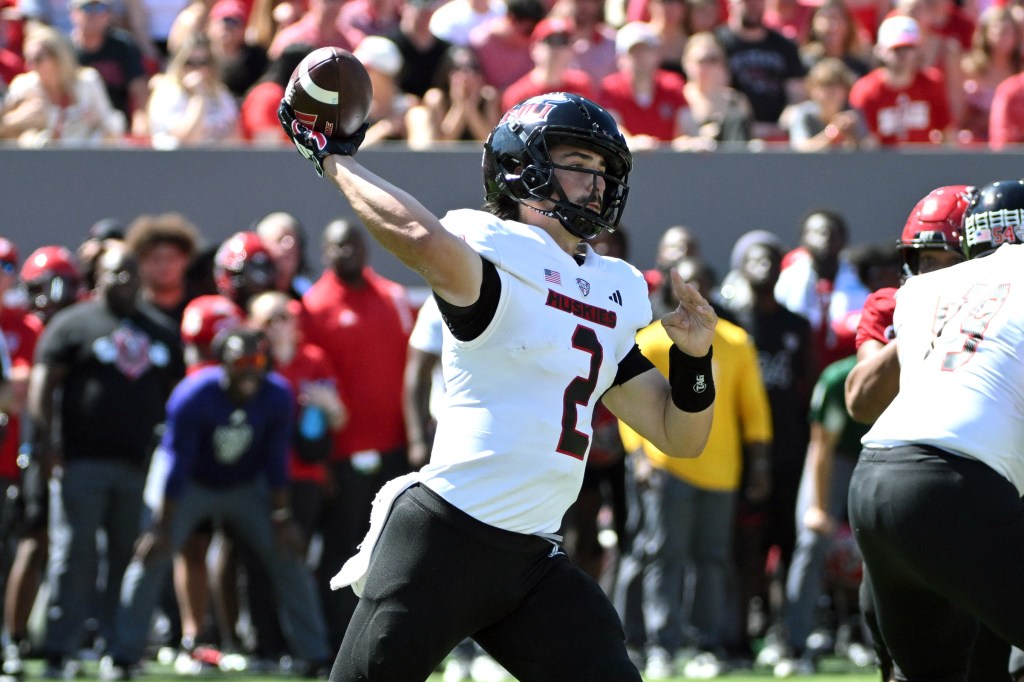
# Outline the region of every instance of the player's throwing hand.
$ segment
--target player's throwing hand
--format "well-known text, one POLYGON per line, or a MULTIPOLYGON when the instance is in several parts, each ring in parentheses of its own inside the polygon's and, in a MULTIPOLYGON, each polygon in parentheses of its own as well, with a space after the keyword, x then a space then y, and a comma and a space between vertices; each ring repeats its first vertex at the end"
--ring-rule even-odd
POLYGON ((676 270, 672 268, 670 272, 674 294, 679 301, 676 309, 662 317, 661 321, 667 333, 675 345, 683 352, 694 357, 704 357, 711 346, 717 321, 717 315, 711 305, 698 291, 693 285, 684 283, 676 270))
POLYGON ((354 134, 346 138, 327 137, 322 133, 314 131, 302 124, 295 116, 293 109, 283 98, 278 109, 278 117, 285 132, 293 142, 300 153, 314 163, 318 175, 323 177, 323 159, 332 154, 353 156, 361 144, 368 126, 364 122, 354 134))

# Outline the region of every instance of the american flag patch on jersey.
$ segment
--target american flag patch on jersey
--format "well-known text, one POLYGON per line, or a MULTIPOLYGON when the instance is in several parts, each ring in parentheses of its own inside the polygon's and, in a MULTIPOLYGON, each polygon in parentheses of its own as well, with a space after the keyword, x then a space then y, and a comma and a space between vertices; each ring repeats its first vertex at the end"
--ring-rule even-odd
POLYGON ((560 273, 556 271, 545 269, 544 272, 544 277, 547 282, 552 283, 557 285, 561 285, 561 280, 560 273))

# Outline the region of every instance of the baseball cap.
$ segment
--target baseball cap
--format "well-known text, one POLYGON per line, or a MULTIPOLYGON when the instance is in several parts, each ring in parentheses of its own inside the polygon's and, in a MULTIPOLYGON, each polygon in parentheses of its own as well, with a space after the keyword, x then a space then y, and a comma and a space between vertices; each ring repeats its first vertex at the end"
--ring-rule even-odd
POLYGON ((534 28, 531 34, 531 44, 547 40, 553 36, 563 36, 567 38, 571 37, 575 29, 575 26, 571 19, 560 17, 549 17, 540 21, 534 28))
POLYGON ((237 0, 218 0, 213 6, 209 13, 209 20, 213 21, 231 18, 244 23, 247 18, 247 13, 245 7, 237 0))
POLYGON ((621 27, 616 34, 615 45, 616 53, 620 55, 627 54, 631 48, 637 45, 644 44, 654 48, 658 47, 660 42, 658 36, 649 25, 643 22, 630 22, 621 27))
POLYGON ((395 77, 403 66, 403 58, 396 44, 392 41, 384 37, 373 35, 367 35, 357 46, 353 54, 365 67, 373 69, 391 77, 395 77))
POLYGON ((912 17, 899 15, 886 18, 879 27, 877 41, 879 47, 885 49, 893 49, 910 46, 918 46, 921 42, 921 37, 919 25, 912 17))

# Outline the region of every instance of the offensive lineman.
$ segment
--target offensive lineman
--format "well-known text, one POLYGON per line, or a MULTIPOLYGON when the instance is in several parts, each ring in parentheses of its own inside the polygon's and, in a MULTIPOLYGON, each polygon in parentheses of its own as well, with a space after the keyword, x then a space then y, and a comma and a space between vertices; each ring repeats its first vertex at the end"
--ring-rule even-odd
POLYGON ((850 518, 871 579, 880 632, 900 671, 899 680, 964 680, 979 621, 1013 645, 1024 645, 1024 585, 1019 578, 1024 567, 1024 460, 1018 447, 1024 434, 1024 369, 1019 360, 1024 347, 1024 320, 1019 316, 1024 279, 1020 266, 1024 228, 1024 180, 993 182, 972 196, 966 210, 961 241, 967 262, 909 279, 898 292, 894 321, 900 370, 898 393, 862 441, 865 445, 851 482, 849 498, 850 518))
POLYGON ((331 585, 351 585, 362 596, 332 670, 331 680, 423 680, 462 638, 470 635, 519 681, 578 679, 615 682, 641 679, 626 653, 620 621, 600 587, 561 553, 556 536, 563 514, 578 494, 590 445, 592 413, 597 399, 668 455, 696 457, 704 446, 712 419, 714 396, 710 348, 717 317, 707 301, 673 275, 679 307, 661 320, 673 342, 669 383, 642 357, 633 336, 650 321, 651 311, 642 274, 621 260, 598 256, 588 245, 574 258, 581 241, 616 227, 625 203, 632 154, 607 111, 577 95, 551 92, 522 102, 508 110, 485 143, 483 167, 488 211, 458 210, 439 220, 412 197, 352 160, 363 133, 346 140, 326 139, 299 125, 286 102, 278 110, 285 128, 303 155, 335 183, 377 240, 427 280, 446 319, 442 361, 447 393, 429 464, 419 472, 388 483, 378 495, 367 539, 331 585))

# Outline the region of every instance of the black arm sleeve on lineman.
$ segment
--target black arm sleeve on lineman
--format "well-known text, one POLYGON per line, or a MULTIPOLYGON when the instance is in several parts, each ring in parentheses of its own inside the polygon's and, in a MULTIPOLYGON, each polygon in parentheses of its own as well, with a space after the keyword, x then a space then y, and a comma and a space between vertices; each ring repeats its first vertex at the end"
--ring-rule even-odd
POLYGON ((619 363, 618 368, 613 384, 615 386, 623 384, 635 377, 653 368, 653 364, 647 357, 643 355, 638 345, 634 344, 633 348, 626 355, 619 363))
POLYGON ((434 296, 445 323, 455 338, 461 341, 470 341, 478 337, 489 325, 497 309, 501 291, 501 281, 494 264, 481 256, 483 267, 483 276, 478 300, 470 306, 462 307, 453 305, 435 294, 434 296))

